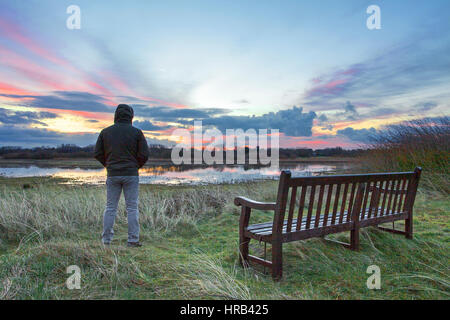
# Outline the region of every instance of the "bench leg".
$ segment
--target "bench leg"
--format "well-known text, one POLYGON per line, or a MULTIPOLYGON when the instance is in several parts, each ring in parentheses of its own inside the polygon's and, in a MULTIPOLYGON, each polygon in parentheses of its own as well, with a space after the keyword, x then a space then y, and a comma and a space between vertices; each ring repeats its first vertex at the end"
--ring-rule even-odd
POLYGON ((248 262, 249 250, 249 246, 250 238, 248 238, 242 237, 241 239, 240 237, 239 250, 239 261, 241 266, 245 268, 246 266, 247 268, 249 264, 248 262))
POLYGON ((249 246, 250 238, 246 237, 245 234, 245 228, 248 226, 250 217, 251 209, 243 206, 241 209, 241 214, 239 228, 239 261, 242 267, 247 267, 248 265, 249 246))
POLYGON ((282 276, 282 242, 280 241, 276 241, 272 242, 272 278, 277 281, 281 280, 282 276))
POLYGON ((405 220, 405 235, 407 239, 412 239, 413 237, 413 222, 412 217, 410 218, 405 220))
POLYGON ((358 251, 359 249, 359 228, 356 228, 350 231, 350 249, 354 251, 358 251))

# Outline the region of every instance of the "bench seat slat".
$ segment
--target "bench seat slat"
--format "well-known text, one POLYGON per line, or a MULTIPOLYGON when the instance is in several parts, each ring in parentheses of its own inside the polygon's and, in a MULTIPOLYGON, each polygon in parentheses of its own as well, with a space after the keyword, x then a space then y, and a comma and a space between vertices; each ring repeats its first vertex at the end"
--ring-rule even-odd
MULTIPOLYGON (((262 235, 266 236, 272 234, 272 226, 273 222, 265 222, 267 223, 262 223, 250 225, 246 230, 249 234, 250 233, 257 235, 262 235)), ((299 232, 307 230, 312 230, 316 228, 316 227, 310 229, 306 228, 307 221, 307 217, 304 217, 300 225, 300 229, 297 229, 298 219, 293 219, 291 228, 292 232, 299 232)), ((369 217, 369 209, 367 209, 363 217, 360 221, 360 225, 366 225, 365 220, 370 220, 371 223, 377 218, 381 217, 369 217)), ((318 228, 322 228, 328 225, 324 225, 324 215, 321 215, 318 224, 318 228)), ((284 220, 283 227, 283 233, 287 233, 288 220, 284 220)), ((394 214, 390 214, 387 216, 402 216, 406 213, 402 212, 395 212, 394 214)), ((348 211, 344 211, 343 221, 346 221, 348 211)), ((311 224, 315 225, 316 221, 316 217, 312 217, 311 224)), ((335 223, 327 226, 337 226, 343 223, 335 223)), ((381 221, 383 219, 377 219, 381 221)))

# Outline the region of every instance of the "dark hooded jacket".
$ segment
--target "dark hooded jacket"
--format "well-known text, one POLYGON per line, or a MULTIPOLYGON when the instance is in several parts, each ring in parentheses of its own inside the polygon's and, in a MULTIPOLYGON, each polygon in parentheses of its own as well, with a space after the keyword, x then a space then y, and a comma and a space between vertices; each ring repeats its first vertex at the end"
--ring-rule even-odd
POLYGON ((108 176, 138 176, 138 169, 142 167, 148 159, 149 153, 147 142, 141 130, 132 126, 132 121, 134 114, 133 110, 129 105, 120 104, 115 111, 114 123, 115 124, 102 130, 98 138, 95 149, 95 157, 103 166, 107 168, 107 172, 108 176))

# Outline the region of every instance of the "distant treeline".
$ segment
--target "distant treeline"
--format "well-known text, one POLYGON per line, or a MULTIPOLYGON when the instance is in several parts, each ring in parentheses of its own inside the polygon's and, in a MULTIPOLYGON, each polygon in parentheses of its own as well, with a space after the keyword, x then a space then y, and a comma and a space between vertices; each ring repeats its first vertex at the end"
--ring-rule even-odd
MULTIPOLYGON (((27 148, 12 146, 8 146, 0 147, 0 156, 4 159, 44 159, 67 158, 93 158, 95 145, 90 145, 85 147, 81 147, 73 144, 63 144, 57 147, 41 147, 27 148)), ((171 149, 165 147, 161 145, 149 145, 151 157, 157 159, 170 159, 171 149)))
MULTIPOLYGON (((4 159, 44 159, 67 158, 93 158, 94 146, 90 145, 85 147, 81 147, 71 144, 63 144, 57 147, 43 147, 27 148, 8 146, 0 147, 0 156, 4 159)), ((294 149, 282 148, 279 151, 280 159, 287 159, 304 158, 318 156, 331 157, 329 156, 350 157, 354 157, 362 154, 366 151, 362 149, 347 150, 340 147, 335 148, 317 149, 318 150, 303 148, 294 149)), ((150 159, 171 159, 171 148, 161 145, 150 145, 150 159)), ((246 148, 245 152, 247 157, 249 153, 249 148, 246 148)), ((235 149, 235 155, 237 153, 235 149)))

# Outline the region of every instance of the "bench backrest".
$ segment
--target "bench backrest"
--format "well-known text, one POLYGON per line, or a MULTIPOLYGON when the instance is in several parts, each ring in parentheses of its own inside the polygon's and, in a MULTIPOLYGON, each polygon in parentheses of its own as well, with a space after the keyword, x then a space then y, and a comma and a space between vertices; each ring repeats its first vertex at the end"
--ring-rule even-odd
POLYGON ((273 223, 273 234, 281 234, 284 226, 286 232, 291 232, 346 223, 355 219, 365 219, 373 217, 381 217, 386 215, 399 214, 412 210, 420 176, 421 168, 417 167, 414 172, 384 173, 341 175, 310 177, 299 177, 292 178, 290 171, 282 171, 280 177, 277 200, 277 205, 273 223), (288 225, 283 225, 286 218, 288 225), (306 218, 305 224, 300 222, 306 218))

